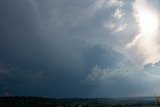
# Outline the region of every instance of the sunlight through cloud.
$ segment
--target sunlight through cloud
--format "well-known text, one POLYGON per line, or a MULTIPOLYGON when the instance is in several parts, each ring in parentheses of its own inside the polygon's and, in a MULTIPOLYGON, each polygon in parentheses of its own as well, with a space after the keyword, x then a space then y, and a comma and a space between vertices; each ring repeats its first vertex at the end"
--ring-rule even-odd
POLYGON ((134 46, 135 51, 139 57, 142 57, 142 59, 140 63, 143 65, 149 63, 154 63, 160 60, 160 48, 158 43, 157 38, 159 35, 158 31, 159 25, 158 12, 155 11, 153 7, 149 6, 149 3, 146 2, 146 0, 136 0, 136 1, 133 6, 134 11, 134 15, 138 23, 139 27, 139 32, 131 42, 127 44, 127 48, 133 48, 134 46))

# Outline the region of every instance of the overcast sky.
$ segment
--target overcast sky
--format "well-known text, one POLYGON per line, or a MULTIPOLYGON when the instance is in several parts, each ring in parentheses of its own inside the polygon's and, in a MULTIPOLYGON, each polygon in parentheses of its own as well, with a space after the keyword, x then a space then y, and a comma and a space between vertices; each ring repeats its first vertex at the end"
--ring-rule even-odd
POLYGON ((41 96, 60 98, 67 97, 119 97, 142 96, 154 96, 155 94, 160 95, 160 42, 159 35, 160 23, 159 19, 160 11, 160 0, 0 0, 0 71, 0 95, 41 96))

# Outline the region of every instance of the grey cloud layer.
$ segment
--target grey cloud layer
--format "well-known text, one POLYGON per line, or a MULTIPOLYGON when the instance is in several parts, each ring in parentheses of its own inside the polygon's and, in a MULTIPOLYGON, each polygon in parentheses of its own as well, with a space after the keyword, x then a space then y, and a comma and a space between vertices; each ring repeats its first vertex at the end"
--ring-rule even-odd
POLYGON ((1 15, 0 22, 0 61, 5 65, 10 64, 15 69, 13 73, 11 67, 0 66, 0 74, 6 75, 4 77, 0 76, 3 80, 0 84, 0 94, 10 93, 12 95, 32 95, 56 97, 98 97, 117 96, 113 94, 129 96, 132 93, 136 94, 143 91, 152 93, 152 89, 157 84, 153 82, 159 79, 154 78, 153 81, 147 78, 153 78, 150 74, 145 73, 145 69, 140 75, 135 69, 133 64, 124 55, 120 53, 119 49, 131 40, 136 32, 136 26, 135 21, 132 15, 132 2, 130 1, 126 2, 122 1, 123 4, 110 4, 104 0, 82 0, 78 1, 72 0, 17 0, 12 1, 6 0, 0 2, 1 7, 0 11, 1 15), (128 24, 123 32, 114 32, 114 29, 108 29, 103 25, 109 21, 114 22, 118 25, 124 24, 123 21, 128 24), (124 14, 122 20, 115 18, 113 16, 117 9, 123 9, 124 14), (13 79, 13 84, 8 83, 13 79), (145 78, 140 78, 142 74, 145 78), (150 84, 145 83, 149 80, 150 84), (26 84, 22 84, 25 80, 26 84), (8 90, 6 92, 2 90, 8 90), (12 72, 11 74, 7 72, 12 72))

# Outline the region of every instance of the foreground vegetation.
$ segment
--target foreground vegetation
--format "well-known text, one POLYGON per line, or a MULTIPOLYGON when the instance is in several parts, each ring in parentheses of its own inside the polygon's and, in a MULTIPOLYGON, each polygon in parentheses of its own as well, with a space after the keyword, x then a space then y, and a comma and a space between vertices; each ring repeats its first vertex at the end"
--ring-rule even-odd
POLYGON ((155 97, 146 97, 128 98, 70 98, 58 99, 52 98, 34 97, 20 97, 14 96, 16 97, 0 97, 0 107, 156 107, 155 97))

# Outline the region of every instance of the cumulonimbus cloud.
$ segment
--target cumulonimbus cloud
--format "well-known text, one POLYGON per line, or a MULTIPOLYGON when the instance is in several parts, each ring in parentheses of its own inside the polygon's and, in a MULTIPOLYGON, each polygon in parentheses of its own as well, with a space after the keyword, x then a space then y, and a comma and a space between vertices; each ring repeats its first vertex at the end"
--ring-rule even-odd
POLYGON ((137 21, 139 29, 139 31, 137 35, 135 35, 134 39, 129 43, 125 46, 129 49, 134 50, 134 53, 132 54, 136 55, 136 57, 140 59, 139 62, 142 65, 144 65, 148 63, 154 63, 159 61, 160 59, 160 45, 158 40, 159 34, 160 34, 158 30, 159 30, 159 17, 158 13, 154 7, 150 6, 147 0, 136 0, 133 5, 134 13, 134 15, 137 21))

